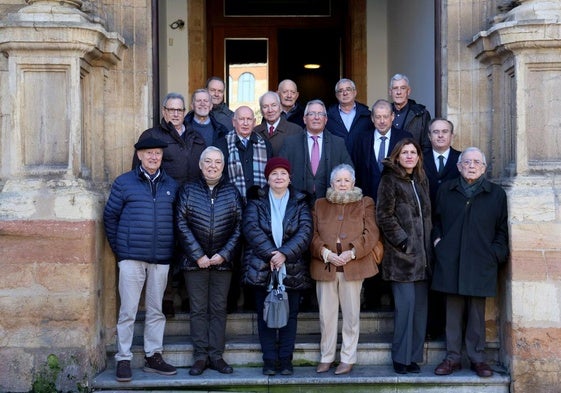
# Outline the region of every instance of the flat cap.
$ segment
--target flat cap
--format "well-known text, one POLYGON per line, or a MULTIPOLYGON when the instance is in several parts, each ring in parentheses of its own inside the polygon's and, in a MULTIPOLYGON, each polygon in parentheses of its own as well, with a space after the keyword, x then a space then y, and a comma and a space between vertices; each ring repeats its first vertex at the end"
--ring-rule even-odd
POLYGON ((167 148, 168 144, 165 142, 158 139, 152 137, 148 137, 138 141, 134 146, 136 150, 150 149, 157 148, 167 148))

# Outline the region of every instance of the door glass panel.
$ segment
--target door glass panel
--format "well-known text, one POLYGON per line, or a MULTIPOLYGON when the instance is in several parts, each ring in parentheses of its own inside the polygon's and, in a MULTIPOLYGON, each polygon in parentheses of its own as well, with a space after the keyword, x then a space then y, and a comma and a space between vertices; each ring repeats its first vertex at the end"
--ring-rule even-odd
POLYGON ((261 116, 258 99, 263 94, 269 90, 268 81, 269 74, 268 55, 268 40, 265 38, 237 38, 231 39, 229 38, 225 40, 225 57, 226 73, 229 83, 227 87, 228 91, 228 105, 233 111, 240 106, 245 105, 253 109, 256 115, 257 123, 261 123, 261 116))

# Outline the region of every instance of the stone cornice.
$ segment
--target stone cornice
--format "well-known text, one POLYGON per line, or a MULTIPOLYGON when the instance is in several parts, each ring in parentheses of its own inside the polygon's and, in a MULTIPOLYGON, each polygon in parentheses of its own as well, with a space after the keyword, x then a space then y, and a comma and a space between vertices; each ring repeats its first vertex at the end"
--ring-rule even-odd
MULTIPOLYGON (((126 47, 125 41, 118 33, 106 31, 99 18, 87 14, 74 7, 57 4, 47 1, 37 1, 17 12, 8 15, 0 21, 0 52, 4 52, 9 56, 16 52, 20 55, 27 55, 35 56, 55 50, 60 51, 75 51, 77 55, 94 65, 101 66, 115 65, 121 58, 123 51, 126 47)), ((81 5, 82 2, 70 1, 75 6, 81 5)))

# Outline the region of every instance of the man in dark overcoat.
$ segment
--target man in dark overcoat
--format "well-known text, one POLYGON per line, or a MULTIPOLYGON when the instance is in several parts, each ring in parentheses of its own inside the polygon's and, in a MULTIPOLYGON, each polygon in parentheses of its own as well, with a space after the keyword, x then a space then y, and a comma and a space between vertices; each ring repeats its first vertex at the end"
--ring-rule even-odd
POLYGON ((506 193, 501 187, 485 179, 486 163, 485 156, 478 148, 470 147, 463 151, 458 162, 458 168, 461 176, 442 185, 437 194, 435 220, 433 228, 433 241, 436 260, 431 288, 446 294, 446 333, 447 355, 443 362, 436 367, 435 375, 447 375, 461 368, 462 332, 465 318, 465 342, 467 355, 471 363, 471 368, 479 377, 490 377, 494 373, 485 360, 485 307, 486 297, 496 296, 498 267, 508 259, 508 214, 506 193))

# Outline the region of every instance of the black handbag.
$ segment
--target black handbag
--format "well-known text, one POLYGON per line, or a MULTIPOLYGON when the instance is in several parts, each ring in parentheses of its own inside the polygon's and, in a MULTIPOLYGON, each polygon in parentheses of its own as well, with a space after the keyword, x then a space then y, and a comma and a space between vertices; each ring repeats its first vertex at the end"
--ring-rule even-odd
POLYGON ((279 271, 275 269, 276 270, 271 271, 270 280, 268 288, 269 292, 264 301, 263 318, 266 323, 268 328, 282 328, 288 324, 289 308, 288 296, 285 290, 285 288, 279 280, 279 271))

